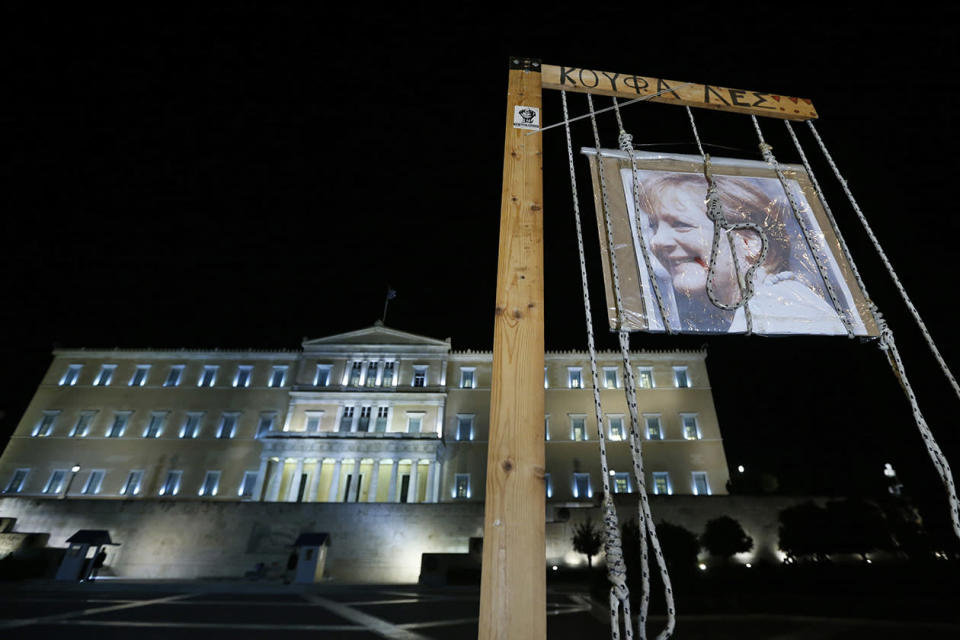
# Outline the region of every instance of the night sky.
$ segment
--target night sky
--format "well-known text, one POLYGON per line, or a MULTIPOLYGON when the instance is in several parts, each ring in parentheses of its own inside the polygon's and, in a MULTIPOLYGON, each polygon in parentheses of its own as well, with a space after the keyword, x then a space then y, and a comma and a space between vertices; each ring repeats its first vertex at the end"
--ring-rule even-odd
MULTIPOLYGON (((821 117, 818 127, 948 362, 960 370, 960 351, 955 326, 957 203, 960 84, 957 7, 835 8, 805 11, 799 4, 707 3, 633 3, 643 9, 519 5, 503 12, 399 3, 393 10, 365 3, 351 10, 237 2, 134 9, 36 10, 33 3, 7 4, 3 103, 2 338, 1 443, 13 430, 57 347, 297 348, 302 339, 367 327, 380 317, 388 285, 399 292, 386 317, 390 327, 453 341, 454 348, 491 349, 508 55, 526 55, 561 64, 811 98, 821 117)), ((909 407, 877 346, 844 338, 670 337, 636 334, 636 349, 709 348, 708 365, 730 465, 776 475, 784 493, 874 494, 883 488, 883 463, 893 463, 910 493, 946 513, 946 501, 912 421, 909 407)), ((949 458, 960 468, 959 406, 806 129, 798 130, 867 285, 894 330, 925 413, 949 458)), ((586 348, 563 128, 544 133, 546 330, 548 349, 586 348)), ((646 103, 624 108, 627 125, 641 149, 695 153, 685 112, 677 107, 646 103)), ((760 159, 749 117, 697 112, 701 135, 713 155, 760 159)), ((603 301, 598 243, 589 200, 583 199, 592 296, 603 301)), ((763 121, 764 132, 781 162, 799 161, 780 121, 763 121)), ((560 121, 559 95, 545 91, 543 122, 560 121)), ((595 303, 596 327, 603 348, 616 347, 595 303)), ((574 126, 575 146, 593 146, 586 120, 574 126)), ((601 119, 606 147, 617 145, 612 114, 601 119)), ((589 184, 585 160, 577 158, 582 194, 589 184)), ((573 114, 585 113, 585 98, 571 96, 573 114)))

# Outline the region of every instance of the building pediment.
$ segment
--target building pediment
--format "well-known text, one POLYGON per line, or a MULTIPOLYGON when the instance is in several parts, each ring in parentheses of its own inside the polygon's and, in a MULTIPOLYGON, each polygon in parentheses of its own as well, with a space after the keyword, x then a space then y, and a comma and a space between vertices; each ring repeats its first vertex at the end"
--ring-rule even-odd
POLYGON ((375 346, 379 347, 388 346, 414 347, 450 350, 450 340, 441 340, 389 328, 378 323, 373 326, 355 331, 324 337, 306 340, 302 344, 305 351, 324 350, 341 346, 356 348, 367 346, 375 346))

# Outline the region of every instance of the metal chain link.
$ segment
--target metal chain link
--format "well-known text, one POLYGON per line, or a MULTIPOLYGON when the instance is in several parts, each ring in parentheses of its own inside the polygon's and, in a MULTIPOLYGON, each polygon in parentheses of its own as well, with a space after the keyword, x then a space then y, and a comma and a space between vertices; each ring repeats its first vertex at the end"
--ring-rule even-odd
POLYGON ((848 199, 901 296, 926 340, 928 346, 954 390, 958 398, 960 398, 960 386, 951 371, 935 344, 933 339, 919 313, 913 304, 895 271, 852 193, 847 182, 843 177, 811 120, 807 120, 807 124, 820 147, 824 156, 842 187, 848 199))
POLYGON ((634 472, 638 487, 639 498, 638 519, 640 532, 642 581, 643 588, 640 613, 638 617, 638 635, 644 639, 649 603, 649 585, 647 547, 647 532, 654 552, 664 585, 664 592, 667 609, 667 624, 663 631, 657 636, 658 640, 664 640, 672 635, 676 622, 672 586, 649 506, 644 476, 636 392, 629 350, 629 333, 624 327, 623 307, 619 279, 619 271, 614 250, 608 193, 602 163, 601 148, 591 94, 587 94, 595 145, 597 150, 599 179, 604 220, 611 261, 611 271, 617 308, 619 343, 624 366, 625 393, 630 413, 629 442, 634 472))
POLYGON ((825 266, 822 261, 811 240, 811 232, 800 214, 800 210, 780 166, 772 152, 772 147, 765 142, 756 115, 750 114, 759 139, 759 148, 764 158, 775 172, 786 195, 795 218, 820 274, 838 317, 844 326, 850 339, 854 337, 853 327, 846 313, 844 313, 836 292, 827 274, 825 266))
POLYGON ((626 568, 623 556, 619 523, 610 488, 605 436, 603 426, 603 414, 599 388, 599 379, 587 277, 581 220, 566 96, 566 91, 561 91, 567 146, 575 225, 577 233, 581 280, 586 322, 586 331, 589 355, 595 415, 598 429, 602 479, 604 495, 603 506, 604 540, 608 579, 611 583, 610 596, 611 640, 619 640, 620 619, 619 615, 621 604, 624 612, 625 640, 632 640, 633 634, 629 604, 630 593, 626 583, 626 568))

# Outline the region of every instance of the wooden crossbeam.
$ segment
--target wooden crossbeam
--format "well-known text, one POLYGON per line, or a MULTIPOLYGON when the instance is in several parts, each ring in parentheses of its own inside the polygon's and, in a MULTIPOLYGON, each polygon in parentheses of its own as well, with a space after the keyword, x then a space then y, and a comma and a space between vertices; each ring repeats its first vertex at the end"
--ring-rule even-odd
POLYGON ((709 85, 682 82, 638 75, 617 73, 573 67, 548 65, 544 64, 542 68, 542 86, 549 89, 614 96, 632 99, 664 92, 661 96, 651 97, 651 101, 797 121, 809 120, 819 118, 810 99, 791 97, 765 92, 733 89, 709 85))

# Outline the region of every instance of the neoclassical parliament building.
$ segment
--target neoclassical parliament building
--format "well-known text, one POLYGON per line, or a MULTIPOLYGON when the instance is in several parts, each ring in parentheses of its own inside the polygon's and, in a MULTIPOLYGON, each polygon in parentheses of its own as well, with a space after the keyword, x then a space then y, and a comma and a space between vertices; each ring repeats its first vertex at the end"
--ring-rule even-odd
MULTIPOLYGON (((338 518, 365 503, 392 503, 408 509, 431 504, 428 512, 442 528, 442 509, 464 503, 483 505, 492 361, 491 351, 454 351, 450 339, 438 340, 375 324, 367 329, 304 341, 299 349, 285 351, 221 350, 59 349, 0 460, 0 517, 12 509, 22 518, 34 509, 85 503, 96 513, 93 502, 192 503, 294 503, 339 503, 338 518)), ((647 486, 652 495, 725 495, 729 473, 705 364, 705 351, 634 352, 647 486)), ((599 372, 604 418, 599 426, 594 415, 589 360, 585 352, 547 352, 545 362, 546 413, 543 426, 546 451, 547 507, 592 505, 601 486, 597 444, 598 427, 607 435, 611 488, 627 495, 635 490, 626 435, 630 422, 623 391, 623 364, 618 352, 599 353, 599 372)), ((247 520, 257 518, 256 504, 244 507, 247 520)))

